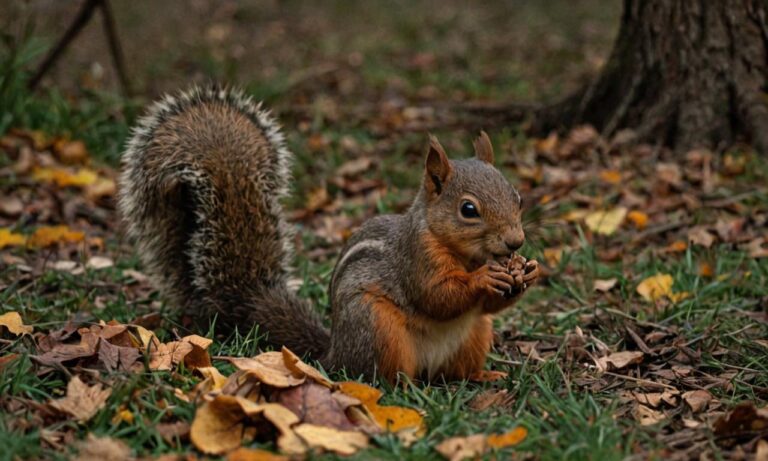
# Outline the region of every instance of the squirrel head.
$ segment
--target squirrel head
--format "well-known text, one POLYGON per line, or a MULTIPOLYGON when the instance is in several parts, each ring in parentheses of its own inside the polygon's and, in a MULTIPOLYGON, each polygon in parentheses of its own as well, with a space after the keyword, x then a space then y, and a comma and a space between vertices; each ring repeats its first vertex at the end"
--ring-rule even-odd
POLYGON ((430 135, 429 150, 427 155, 421 193, 424 198, 424 211, 427 224, 431 233, 454 254, 473 266, 483 264, 490 260, 499 260, 510 255, 524 244, 521 214, 521 198, 518 192, 494 166, 494 155, 491 141, 484 131, 474 142, 475 158, 463 160, 449 160, 443 148, 435 137, 430 135))

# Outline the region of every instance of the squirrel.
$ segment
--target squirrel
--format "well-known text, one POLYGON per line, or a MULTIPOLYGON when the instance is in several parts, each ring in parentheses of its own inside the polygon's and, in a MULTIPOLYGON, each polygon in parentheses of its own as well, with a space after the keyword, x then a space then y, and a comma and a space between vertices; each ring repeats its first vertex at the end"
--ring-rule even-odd
POLYGON ((405 214, 377 216, 369 220, 347 240, 333 271, 330 286, 331 326, 329 331, 314 308, 287 286, 291 267, 293 229, 288 225, 280 200, 288 193, 292 158, 279 127, 269 112, 240 91, 213 85, 194 89, 156 101, 138 122, 123 154, 117 205, 129 237, 136 241, 141 260, 168 301, 205 321, 214 317, 227 328, 258 326, 269 344, 318 360, 326 369, 345 369, 348 375, 396 381, 399 372, 411 378, 469 379, 481 374, 493 341, 492 316, 512 305, 539 274, 538 264, 514 253, 524 242, 520 194, 494 166, 493 146, 484 131, 474 143, 475 158, 451 161, 437 139, 430 135, 422 183, 412 204, 405 214))

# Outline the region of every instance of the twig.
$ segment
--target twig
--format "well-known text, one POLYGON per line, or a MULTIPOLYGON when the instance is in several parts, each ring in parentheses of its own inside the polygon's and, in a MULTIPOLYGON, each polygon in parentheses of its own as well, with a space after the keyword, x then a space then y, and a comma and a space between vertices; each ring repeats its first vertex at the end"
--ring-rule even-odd
POLYGON ((44 76, 50 70, 66 49, 88 23, 92 17, 94 10, 100 8, 104 23, 104 30, 112 59, 121 87, 125 96, 131 96, 132 92, 125 66, 122 50, 116 30, 115 20, 109 0, 85 0, 77 15, 61 38, 39 66, 29 81, 28 86, 32 91, 37 87, 44 76))
POLYGON ((31 78, 28 85, 31 90, 35 89, 42 78, 50 69, 70 43, 80 32, 84 26, 88 23, 95 9, 101 0, 86 0, 82 6, 76 17, 59 41, 45 58, 31 78))
POLYGON ((117 35, 115 21, 110 2, 109 0, 97 0, 99 1, 104 22, 104 29, 117 75, 125 96, 130 98, 132 91, 125 67, 123 51, 117 35))
POLYGON ((626 380, 635 382, 639 384, 643 384, 651 386, 662 387, 670 389, 677 390, 674 386, 669 385, 640 378, 636 378, 628 376, 606 371, 604 371, 603 374, 626 380))

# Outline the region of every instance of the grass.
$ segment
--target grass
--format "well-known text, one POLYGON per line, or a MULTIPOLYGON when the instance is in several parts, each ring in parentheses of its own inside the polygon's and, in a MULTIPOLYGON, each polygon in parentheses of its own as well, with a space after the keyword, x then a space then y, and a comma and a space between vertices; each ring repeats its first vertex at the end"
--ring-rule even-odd
MULTIPOLYGON (((627 326, 657 325, 670 330, 701 357, 693 366, 694 385, 706 385, 725 409, 746 399, 764 407, 768 385, 768 352, 755 338, 768 337, 768 325, 747 314, 764 312, 768 288, 768 258, 752 259, 736 244, 717 244, 710 248, 690 247, 682 253, 662 253, 660 241, 643 248, 626 246, 628 254, 618 260, 603 257, 603 252, 629 244, 623 237, 594 237, 577 225, 540 227, 523 252, 544 261, 544 248, 569 245, 545 284, 532 288, 519 305, 496 322, 501 344, 487 364, 510 372, 502 383, 404 383, 386 388, 383 402, 424 409, 429 433, 408 449, 392 436, 378 436, 375 446, 352 459, 442 459, 433 448, 449 436, 502 432, 522 424, 530 431, 524 442, 499 456, 551 460, 624 459, 629 457, 664 458, 664 435, 680 429, 676 419, 645 428, 634 420, 620 391, 638 390, 622 380, 603 381, 579 362, 571 361, 565 339, 579 327, 614 350, 627 349, 627 326), (674 277, 673 291, 691 294, 678 303, 647 303, 634 291, 639 281, 662 271, 674 277), (513 352, 515 339, 552 341, 555 346, 539 359, 521 356, 521 365, 503 365, 513 352), (511 397, 511 405, 475 412, 467 404, 483 391, 505 389, 511 397), (593 281, 616 277, 617 287, 607 295, 594 292, 593 281), (729 386, 710 386, 706 379, 730 373, 729 386), (701 263, 711 264, 714 276, 701 276, 701 263)), ((472 29, 463 17, 431 17, 422 10, 394 28, 393 39, 358 45, 368 51, 356 75, 371 92, 337 98, 347 104, 356 97, 378 105, 394 79, 405 80, 405 96, 417 100, 416 93, 425 86, 436 86, 441 97, 457 91, 470 100, 509 96, 550 96, 541 84, 511 63, 504 66, 486 49, 462 52, 435 45, 451 38, 451 28, 472 29), (439 66, 422 71, 404 65, 413 50, 436 53, 439 66), (481 79, 484 69, 502 67, 502 76, 481 79), (427 20, 432 29, 421 28, 420 21, 427 20)), ((189 443, 170 444, 161 437, 155 424, 175 420, 192 421, 194 406, 175 397, 174 388, 189 390, 199 379, 184 371, 109 375, 114 390, 105 408, 86 424, 48 421, 33 412, 0 411, 0 459, 68 459, 73 449, 72 440, 54 440, 58 432, 81 440, 91 433, 125 440, 139 457, 191 451, 189 443), (124 409, 134 416, 132 422, 116 417, 124 409)), ((81 311, 100 319, 127 322, 143 314, 159 312, 163 322, 156 332, 162 340, 186 332, 183 316, 164 304, 158 292, 138 290, 124 270, 143 270, 132 249, 112 227, 106 231, 104 253, 115 258, 116 267, 77 275, 46 269, 25 275, 16 264, 0 264, 1 311, 17 311, 40 332, 53 330, 81 311)), ((307 114, 288 116, 288 143, 296 155, 294 191, 287 204, 290 209, 301 209, 311 192, 332 180, 338 167, 351 158, 342 141, 352 138, 359 147, 355 154, 375 156, 379 162, 365 177, 384 180, 386 188, 374 204, 347 197, 339 214, 358 222, 371 214, 403 211, 421 179, 423 132, 374 134, 371 119, 329 119, 317 108, 307 114), (328 140, 327 146, 314 151, 307 140, 317 134, 328 140)), ((49 135, 84 139, 97 163, 116 166, 121 147, 143 101, 128 101, 108 91, 80 90, 75 97, 52 88, 30 94, 25 83, 31 63, 45 47, 33 40, 22 45, 8 43, 0 63, 0 134, 12 127, 39 130, 49 135)), ((38 376, 29 354, 34 350, 27 340, 0 342, 0 356, 11 350, 23 356, 13 366, 0 370, 0 395, 8 402, 42 402, 61 396, 67 379, 61 372, 38 376)), ((303 222, 296 275, 303 282, 299 294, 313 300, 320 310, 328 310, 327 287, 339 244, 318 236, 312 222, 303 222), (309 256, 316 249, 330 250, 320 256, 309 256)), ((492 132, 494 145, 502 146, 497 162, 508 176, 518 182, 518 166, 530 152, 530 142, 516 126, 492 132)), ((326 88, 307 90, 286 85, 290 74, 283 71, 268 78, 260 75, 245 84, 249 91, 286 110, 293 104, 286 92, 328 96, 326 88)), ((260 350, 258 328, 219 337, 213 320, 205 335, 215 339, 210 355, 252 356, 260 350)), ((553 78, 553 89, 565 85, 562 74, 584 56, 565 47, 548 58, 537 59, 531 66, 553 78)), ((203 49, 195 58, 208 76, 242 78, 231 60, 223 66, 203 49)), ((470 133, 438 128, 435 132, 451 152, 470 153, 470 133)), ((759 157, 753 156, 740 181, 758 186, 768 175, 759 157)), ((543 28, 553 22, 545 10, 525 4, 520 15, 543 28)), ((347 55, 347 36, 332 37, 320 45, 327 56, 347 55)), ((3 250, 8 254, 39 262, 61 256, 53 253, 3 250)), ((154 78, 171 72, 174 63, 153 61, 146 75, 154 78)), ((768 196, 759 192, 744 205, 764 215, 768 196)), ((576 189, 585 196, 601 195, 600 183, 589 179, 576 189)), ((711 218, 704 211, 691 214, 697 224, 711 218)), ((578 205, 565 201, 555 212, 564 212, 578 205)), ((354 379, 338 371, 330 376, 337 380, 354 379)), ((327 186, 332 197, 343 195, 332 185, 327 186)), ((224 372, 231 372, 230 365, 215 363, 224 372)), ((375 17, 395 14, 376 10, 375 17)), ((649 181, 648 175, 639 174, 637 181, 649 181)), ((37 223, 20 223, 24 231, 37 223)), ((615 191, 605 202, 619 199, 615 191)), ((585 347, 595 353, 595 341, 585 347)), ((5 157, 0 166, 12 163, 5 157)))

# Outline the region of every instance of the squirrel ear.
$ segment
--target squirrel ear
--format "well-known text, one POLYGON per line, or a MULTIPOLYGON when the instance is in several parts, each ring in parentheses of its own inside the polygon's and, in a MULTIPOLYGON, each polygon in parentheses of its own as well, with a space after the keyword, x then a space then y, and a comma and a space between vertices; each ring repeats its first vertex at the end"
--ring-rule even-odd
POLYGON ((451 166, 445 151, 437 139, 437 138, 430 134, 429 137, 429 150, 427 156, 425 167, 425 179, 424 184, 427 191, 439 195, 442 191, 443 184, 446 182, 452 170, 451 166))
POLYGON ((490 139, 485 131, 481 131, 479 136, 473 143, 474 148, 476 156, 478 159, 483 161, 492 165, 494 164, 494 154, 492 145, 490 139))

